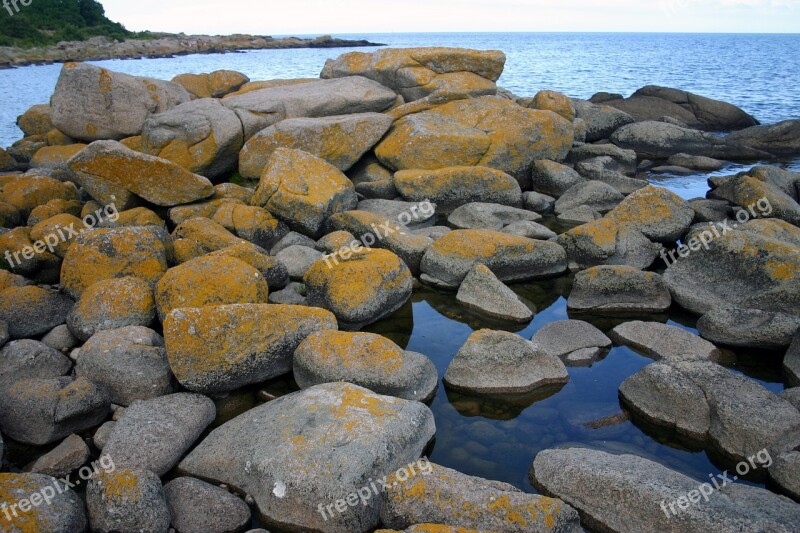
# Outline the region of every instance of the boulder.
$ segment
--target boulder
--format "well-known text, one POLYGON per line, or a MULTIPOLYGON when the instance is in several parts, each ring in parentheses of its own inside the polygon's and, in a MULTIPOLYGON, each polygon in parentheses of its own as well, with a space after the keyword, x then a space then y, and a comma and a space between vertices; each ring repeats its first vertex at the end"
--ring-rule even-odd
POLYGON ((30 168, 45 169, 54 169, 65 170, 70 159, 85 148, 87 144, 78 143, 62 146, 45 146, 36 151, 31 158, 29 163, 30 168))
POLYGON ((240 89, 246 84, 250 82, 249 78, 240 72, 229 70, 217 70, 210 73, 194 74, 182 74, 174 77, 171 81, 182 86, 195 98, 221 98, 240 89))
POLYGON ((86 289, 67 317, 67 325, 71 333, 81 341, 85 341, 99 331, 130 326, 150 326, 156 317, 156 307, 152 286, 142 279, 134 277, 124 277, 98 281, 86 289))
POLYGON ((292 245, 282 250, 275 255, 276 259, 285 266, 291 279, 297 280, 301 280, 310 267, 318 260, 323 257, 323 253, 315 249, 300 245, 292 245))
POLYGON ((257 133, 246 142, 239 156, 239 172, 244 178, 257 179, 261 176, 276 148, 298 149, 311 154, 329 163, 344 172, 350 169, 363 155, 377 144, 392 125, 393 120, 390 116, 379 113, 362 113, 338 116, 314 118, 296 118, 284 120, 257 133))
POLYGON ((633 321, 622 324, 614 328, 609 334, 613 340, 619 344, 626 345, 643 354, 656 360, 666 359, 685 360, 707 360, 719 362, 723 357, 723 352, 710 342, 684 329, 674 326, 654 322, 633 321))
POLYGON ((74 239, 81 231, 85 232, 88 228, 81 219, 71 214, 63 213, 48 218, 35 224, 30 230, 30 237, 33 242, 40 241, 48 244, 47 250, 61 258, 65 256, 68 249, 74 239), (54 241, 57 244, 51 246, 54 241))
POLYGON ((51 110, 49 104, 38 104, 32 106, 16 119, 16 123, 19 129, 23 131, 25 137, 37 135, 44 135, 53 129, 51 118, 51 110))
POLYGON ((213 402, 205 396, 189 393, 177 393, 148 400, 137 401, 126 408, 116 424, 103 450, 103 454, 109 456, 113 461, 117 469, 139 469, 151 471, 160 476, 166 474, 183 456, 215 418, 216 410, 213 402))
POLYGON ((75 200, 77 196, 76 188, 72 183, 59 181, 53 178, 34 174, 25 176, 4 185, 0 197, 2 201, 16 208, 25 218, 35 208, 56 199, 65 200, 75 200))
POLYGON ((82 500, 72 489, 63 486, 63 482, 47 475, 32 473, 0 473, 0 491, 9 511, 3 518, 3 529, 10 532, 45 531, 53 533, 69 533, 86 531, 88 525, 82 500), (30 506, 32 496, 39 495, 42 503, 41 495, 50 493, 57 487, 63 487, 45 505, 31 505, 26 512, 12 511, 11 505, 26 500, 30 506))
POLYGON ((734 183, 734 192, 733 199, 735 204, 747 209, 746 213, 749 217, 760 218, 769 216, 786 221, 800 228, 800 204, 790 195, 785 193, 778 187, 767 181, 763 181, 745 175, 737 179, 734 183))
POLYGON ((570 167, 548 160, 535 160, 532 169, 532 188, 537 192, 558 198, 568 190, 578 184, 588 181, 570 167))
POLYGON ((38 341, 26 339, 8 342, 0 351, 0 389, 10 385, 19 380, 38 378, 42 379, 59 377, 68 373, 72 366, 72 362, 60 352, 38 341))
POLYGON ((356 329, 384 318, 399 309, 411 297, 413 276, 403 261, 393 253, 386 250, 365 248, 350 255, 327 256, 315 263, 305 275, 304 280, 309 305, 330 310, 336 317, 342 329, 356 329))
POLYGON ((238 237, 268 250, 289 233, 288 227, 266 210, 260 207, 240 204, 233 202, 226 202, 219 207, 213 216, 213 220, 238 237))
POLYGON ((606 452, 584 448, 547 449, 537 455, 530 472, 530 479, 541 492, 562 498, 564 502, 578 509, 585 525, 597 530, 621 532, 641 530, 645 527, 655 531, 750 531, 763 530, 787 532, 792 530, 798 519, 800 508, 789 500, 761 488, 731 483, 717 491, 707 479, 704 483, 647 459, 631 455, 613 455, 606 452))
POLYGON ((727 163, 723 161, 699 155, 676 154, 667 159, 667 164, 686 168, 696 170, 711 172, 722 169, 727 163))
POLYGON ((587 101, 576 99, 572 99, 572 103, 576 111, 576 117, 583 120, 586 125, 586 133, 585 142, 590 143, 607 139, 617 130, 622 127, 635 121, 631 116, 626 113, 608 105, 596 105, 587 101))
POLYGON ((480 166, 458 166, 431 170, 403 170, 395 173, 394 182, 396 189, 405 200, 413 202, 431 202, 444 210, 451 210, 472 202, 493 203, 518 207, 522 203, 520 186, 513 177, 499 170, 480 166))
POLYGON ((65 323, 55 327, 42 337, 41 343, 65 354, 80 343, 72 334, 65 323))
POLYGON ((641 269, 645 269, 651 265, 662 249, 660 245, 653 243, 636 228, 625 224, 621 224, 608 217, 579 226, 559 235, 556 240, 566 251, 571 269, 578 270, 594 266, 606 264, 611 265, 625 265, 641 269))
POLYGON ((335 317, 325 310, 292 305, 237 304, 178 309, 169 314, 164 322, 164 333, 169 363, 177 379, 186 389, 207 394, 231 391, 253 383, 259 383, 292 371, 292 355, 300 343, 311 333, 325 329, 337 329, 335 317))
POLYGON ((89 141, 108 139, 116 140, 140 134, 145 120, 152 114, 161 113, 190 100, 190 94, 181 86, 170 82, 120 73, 85 63, 65 63, 63 67, 50 102, 52 122, 54 127, 73 138, 89 141))
POLYGON ((459 287, 456 298, 458 302, 465 306, 495 318, 517 322, 526 323, 532 319, 535 312, 522 302, 518 296, 508 287, 501 282, 488 267, 478 263, 469 272, 459 287))
POLYGON ((554 209, 557 214, 561 214, 574 209, 584 206, 588 207, 597 212, 601 213, 611 211, 626 198, 613 187, 600 181, 587 181, 578 184, 563 193, 563 194, 555 203, 554 209))
POLYGON ((234 486, 252 497, 265 525, 297 530, 329 532, 342 531, 367 531, 378 525, 380 501, 375 497, 368 498, 364 504, 346 508, 344 513, 334 513, 333 503, 369 484, 368 479, 381 479, 392 471, 418 458, 435 432, 433 414, 424 403, 377 395, 363 388, 345 383, 328 383, 284 396, 250 410, 214 430, 179 465, 180 470, 190 475, 234 486))
POLYGON ((444 382, 448 388, 462 392, 481 394, 526 394, 545 387, 566 384, 570 377, 563 363, 558 357, 541 352, 536 345, 513 333, 483 329, 473 333, 456 354, 448 367, 444 377, 444 382))
POLYGON ((800 451, 791 451, 783 454, 776 458, 774 463, 769 469, 770 480, 780 488, 781 492, 787 495, 796 501, 800 501, 800 485, 798 481, 800 478, 800 451))
POLYGON ((47 453, 43 455, 27 466, 25 470, 30 472, 52 476, 58 478, 64 478, 88 462, 91 456, 89 448, 82 438, 73 434, 66 438, 56 447, 47 453))
POLYGON ((668 311, 671 303, 670 291, 661 276, 655 273, 642 271, 632 267, 604 265, 590 268, 577 274, 567 303, 570 310, 579 312, 606 313, 656 313, 668 311))
POLYGON ((572 123, 576 117, 576 111, 570 99, 562 93, 550 90, 540 90, 534 97, 531 103, 527 106, 536 109, 554 112, 572 123))
POLYGON ((454 210, 447 219, 449 224, 457 229, 488 229, 498 231, 513 223, 523 221, 536 221, 543 218, 536 213, 526 210, 492 203, 472 202, 461 206, 454 210))
POLYGON ((177 263, 182 263, 204 254, 246 242, 229 231, 222 225, 206 217, 195 217, 187 220, 178 225, 172 233, 177 263), (185 244, 191 244, 189 248, 196 250, 195 254, 188 253, 181 247, 185 244))
POLYGON ((8 323, 8 333, 13 339, 22 338, 37 337, 49 331, 54 327, 65 323, 67 317, 74 305, 74 301, 66 295, 36 286, 30 285, 18 287, 10 287, 0 292, 0 320, 8 323))
POLYGON ((783 368, 787 383, 793 387, 800 387, 800 333, 795 335, 795 336, 783 360, 783 368))
POLYGON ((557 220, 562 223, 567 224, 584 224, 592 221, 601 219, 602 215, 597 211, 590 207, 585 205, 571 208, 557 215, 557 220))
POLYGON ((121 468, 108 472, 103 472, 91 478, 86 488, 86 499, 92 532, 109 533, 119 531, 135 531, 141 533, 163 533, 169 530, 170 515, 159 476, 150 471, 121 468))
POLYGON ((411 400, 427 401, 432 398, 438 386, 438 373, 432 361, 422 354, 404 351, 389 339, 373 333, 352 333, 324 330, 312 333, 299 345, 294 353, 294 378, 300 388, 305 389, 324 383, 344 381, 367 388, 376 393, 411 400))
POLYGON ((720 222, 726 220, 728 216, 729 205, 727 201, 701 198, 696 198, 688 201, 688 205, 696 213, 693 222, 696 224, 706 222, 720 222))
POLYGON ((517 221, 506 226, 500 231, 513 235, 540 240, 548 240, 556 238, 557 234, 545 226, 532 221, 517 221))
POLYGON ((576 320, 561 320, 546 324, 531 338, 531 342, 535 345, 540 352, 559 358, 569 363, 573 354, 585 354, 587 350, 592 352, 594 359, 607 352, 611 347, 612 341, 598 329, 587 322, 576 320))
POLYGON ((606 216, 613 221, 635 228, 652 241, 663 243, 674 243, 685 235, 694 218, 694 212, 689 206, 687 202, 674 193, 663 188, 648 186, 631 194, 606 216))
POLYGON ((232 533, 245 531, 251 520, 251 511, 247 504, 236 496, 221 488, 191 477, 179 477, 171 481, 164 486, 164 491, 171 518, 170 525, 178 532, 232 533))
POLYGON ((592 179, 598 179, 592 174, 600 170, 613 171, 629 176, 635 176, 637 172, 638 162, 636 151, 623 149, 611 143, 605 144, 585 144, 573 147, 568 158, 575 166, 579 173, 586 173, 592 179))
POLYGON ((777 156, 788 156, 800 154, 800 120, 794 119, 780 122, 772 125, 760 126, 754 126, 731 134, 728 138, 733 141, 741 143, 777 156))
POLYGON ((359 201, 357 206, 357 210, 364 211, 379 215, 407 229, 412 230, 433 226, 436 219, 436 205, 428 201, 416 202, 411 202, 399 200, 379 199, 367 199, 359 201))
POLYGON ((346 211, 356 207, 357 199, 353 185, 338 169, 321 159, 300 150, 282 148, 278 148, 273 153, 261 177, 258 188, 252 199, 250 204, 262 207, 286 223, 292 229, 316 238, 321 237, 324 222, 334 213, 346 211))
POLYGON ((697 321, 697 329, 703 337, 719 344, 741 348, 752 348, 781 350, 789 346, 796 331, 800 330, 800 311, 794 314, 742 308, 732 305, 723 305, 714 306, 697 321))
POLYGON ((494 231, 477 229, 452 231, 435 241, 422 258, 421 269, 425 281, 438 285, 451 288, 459 286, 471 269, 478 263, 484 264, 503 282, 528 280, 555 276, 566 271, 566 255, 563 248, 555 243, 535 240, 494 231))

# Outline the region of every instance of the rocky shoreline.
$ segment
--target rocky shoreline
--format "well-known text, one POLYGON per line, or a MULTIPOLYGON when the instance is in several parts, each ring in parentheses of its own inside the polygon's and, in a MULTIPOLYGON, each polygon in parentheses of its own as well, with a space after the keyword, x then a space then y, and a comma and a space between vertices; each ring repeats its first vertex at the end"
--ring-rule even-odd
POLYGON ((130 39, 123 41, 110 40, 104 37, 95 37, 85 41, 61 42, 51 47, 22 48, 14 47, 0 47, 0 69, 36 65, 82 61, 96 61, 114 59, 166 58, 184 55, 230 53, 252 50, 304 48, 372 47, 385 45, 364 40, 348 40, 325 36, 314 38, 300 38, 292 37, 278 38, 240 34, 224 36, 171 34, 155 34, 153 39, 130 39))
POLYGON ((735 106, 676 89, 647 86, 628 98, 600 93, 587 102, 548 90, 521 97, 496 86, 506 62, 501 51, 423 48, 345 54, 326 63, 319 79, 253 80, 234 70, 181 75, 169 81, 131 76, 84 63, 65 63, 50 103, 35 106, 17 119, 25 137, 0 154, 0 257, 9 265, 0 275, 0 456, 8 455, 0 473, 0 491, 12 531, 246 531, 255 518, 274 531, 425 533, 632 531, 796 531, 800 510, 800 175, 766 163, 800 152, 800 119, 765 125, 735 106), (513 406, 528 406, 570 385, 572 367, 591 367, 615 346, 626 346, 653 360, 619 385, 619 413, 582 426, 587 432, 633 421, 647 435, 667 435, 690 450, 703 450, 723 473, 698 481, 649 458, 573 445, 530 454, 526 475, 540 495, 429 462, 425 457, 438 432, 430 402, 438 390, 513 406), (458 303, 484 318, 441 373, 430 357, 364 327, 409 311, 412 294, 423 289, 453 294, 458 303), (536 280, 563 284, 569 319, 550 322, 528 339, 514 332, 538 312, 512 285, 536 280), (687 200, 646 180, 652 173, 724 170, 732 161, 754 163, 747 171, 710 178, 707 197, 687 200), (764 353, 773 354, 756 365, 780 358, 786 389, 778 394, 730 367, 734 349, 764 353), (55 478, 75 474, 87 483, 85 503, 72 489, 50 494, 55 478), (696 317, 698 334, 663 322, 671 309, 696 317), (273 391, 265 384, 276 377, 291 380, 290 390, 273 391), (259 401, 239 401, 236 392, 257 389, 259 401), (735 474, 768 488, 726 481, 735 474))

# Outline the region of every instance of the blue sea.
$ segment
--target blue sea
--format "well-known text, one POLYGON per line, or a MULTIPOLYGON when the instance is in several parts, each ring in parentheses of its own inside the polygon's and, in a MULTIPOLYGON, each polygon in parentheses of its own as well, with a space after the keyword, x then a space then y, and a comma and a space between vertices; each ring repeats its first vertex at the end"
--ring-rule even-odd
MULTIPOLYGON (((681 88, 736 104, 766 124, 800 116, 800 35, 658 34, 522 34, 381 34, 339 35, 346 38, 364 38, 396 47, 447 46, 503 50, 509 59, 499 84, 521 96, 531 96, 541 89, 554 89, 574 97, 587 98, 599 90, 627 95, 644 85, 655 84, 681 88)), ((431 460, 470 474, 503 481, 533 492, 526 474, 535 455, 543 449, 572 443, 643 456, 702 480, 728 466, 714 463, 702 450, 630 421, 598 429, 588 429, 587 423, 621 413, 617 390, 622 381, 652 361, 624 347, 617 347, 590 368, 570 368, 570 383, 550 396, 509 401, 473 398, 451 393, 442 386, 432 404, 438 429, 431 460)), ((515 331, 527 338, 547 323, 568 318, 566 302, 571 283, 568 277, 557 280, 513 286, 518 293, 536 305, 538 312, 531 324, 515 327, 489 322, 458 305, 453 295, 426 289, 415 293, 411 302, 392 317, 368 329, 385 334, 408 349, 429 355, 442 376, 450 361, 472 331, 485 327, 515 331)), ((237 54, 185 56, 169 59, 121 60, 95 62, 112 70, 165 79, 187 72, 207 72, 221 68, 239 70, 254 80, 318 76, 326 60, 350 50, 346 49, 261 50, 237 54)), ((15 125, 15 117, 34 104, 47 102, 57 80, 60 64, 0 71, 3 105, 0 109, 0 144, 8 146, 22 135, 15 125)), ((783 389, 779 358, 756 359, 756 364, 743 357, 731 368, 746 374, 776 393, 783 389)), ((705 195, 707 175, 653 178, 654 182, 688 198, 705 195)), ((662 321, 694 331, 695 319, 676 310, 665 316, 644 318, 662 321)), ((617 323, 599 317, 592 321, 606 331, 617 323)), ((722 172, 731 173, 746 167, 732 166, 722 172)), ((784 165, 800 170, 797 160, 784 165)))

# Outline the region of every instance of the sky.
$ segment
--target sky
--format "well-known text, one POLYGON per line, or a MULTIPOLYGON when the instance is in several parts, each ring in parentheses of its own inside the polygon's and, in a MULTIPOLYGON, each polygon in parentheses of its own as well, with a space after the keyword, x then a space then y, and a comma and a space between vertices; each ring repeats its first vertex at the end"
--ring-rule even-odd
POLYGON ((477 32, 486 31, 665 32, 794 33, 800 32, 800 0, 390 0, 100 0, 110 18, 124 24, 128 29, 201 34, 243 33, 278 36, 283 35, 359 34, 402 32, 477 32))

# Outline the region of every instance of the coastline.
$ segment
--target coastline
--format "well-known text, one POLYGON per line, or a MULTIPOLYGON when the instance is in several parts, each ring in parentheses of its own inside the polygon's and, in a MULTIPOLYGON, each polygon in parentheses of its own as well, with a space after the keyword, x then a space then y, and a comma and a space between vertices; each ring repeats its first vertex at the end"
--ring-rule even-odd
POLYGON ((157 34, 157 38, 144 40, 140 39, 131 39, 123 41, 113 41, 103 37, 97 37, 84 41, 62 42, 50 47, 36 47, 27 49, 16 47, 0 47, 0 69, 5 69, 35 65, 115 59, 167 58, 184 55, 199 54, 232 53, 248 50, 312 48, 374 47, 386 45, 365 40, 350 40, 324 36, 313 38, 302 38, 290 37, 278 38, 241 34, 222 36, 171 34, 157 34))

